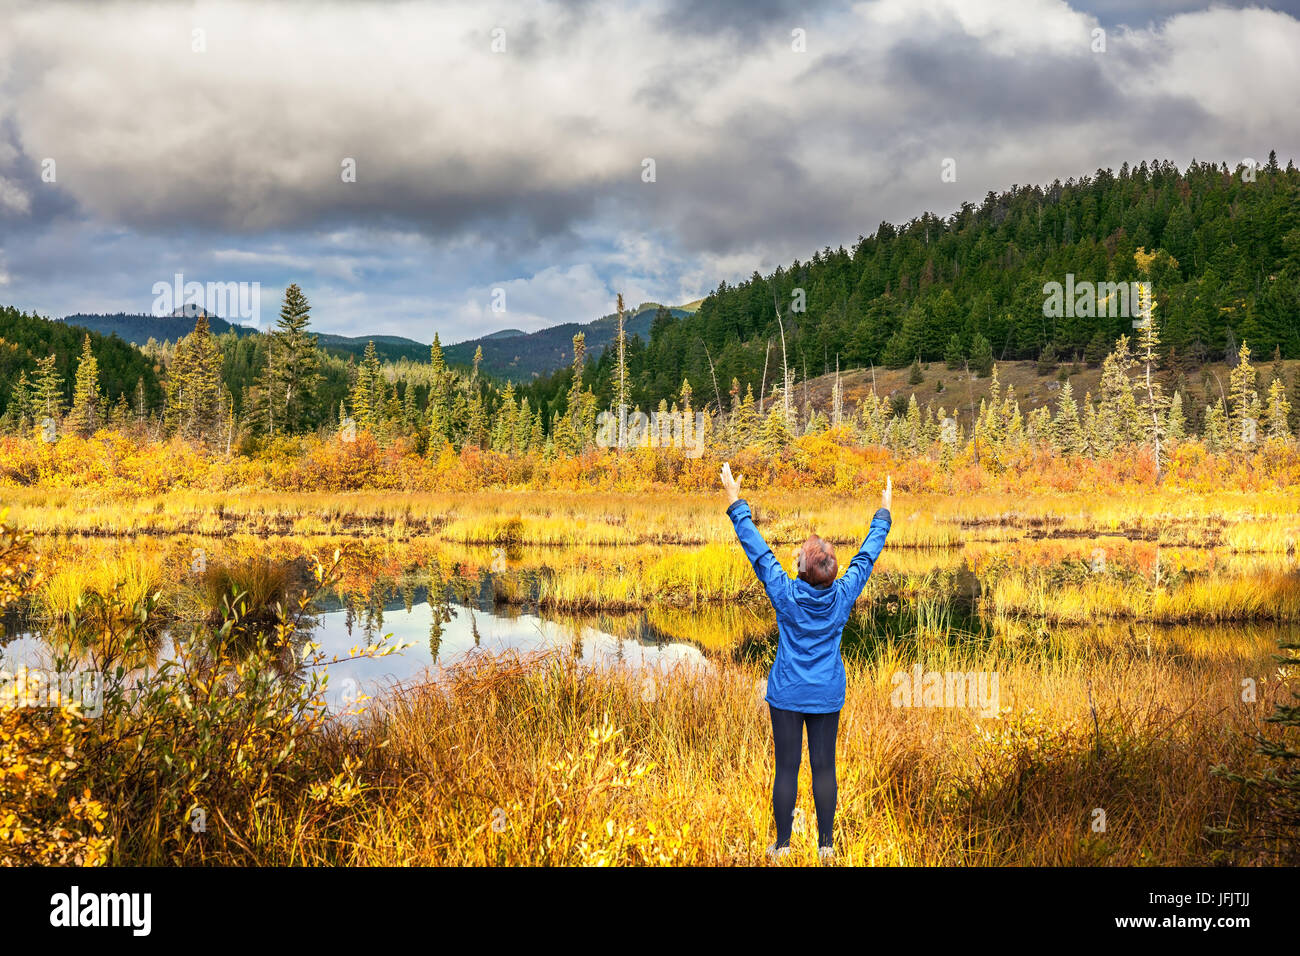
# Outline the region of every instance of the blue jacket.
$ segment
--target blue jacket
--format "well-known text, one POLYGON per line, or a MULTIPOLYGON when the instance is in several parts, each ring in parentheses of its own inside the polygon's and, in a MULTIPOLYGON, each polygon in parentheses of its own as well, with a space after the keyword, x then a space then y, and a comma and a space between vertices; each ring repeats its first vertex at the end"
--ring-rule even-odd
POLYGON ((875 513, 867 537, 842 576, 826 587, 818 588, 799 578, 791 578, 779 563, 754 524, 748 503, 740 498, 727 509, 741 545, 776 612, 778 631, 778 649, 768 677, 766 701, 774 707, 805 713, 829 713, 841 710, 844 704, 846 680, 840 645, 843 629, 883 547, 891 524, 891 512, 882 508, 875 513))

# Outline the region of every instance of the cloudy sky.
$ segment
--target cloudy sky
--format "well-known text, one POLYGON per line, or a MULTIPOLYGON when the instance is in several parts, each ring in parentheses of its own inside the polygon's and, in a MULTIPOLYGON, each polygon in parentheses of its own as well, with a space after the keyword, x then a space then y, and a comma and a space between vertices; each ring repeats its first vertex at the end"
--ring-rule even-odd
POLYGON ((1145 159, 1228 161, 1300 158, 1300 0, 1271 0, 1268 6, 1165 0, 878 0, 860 3, 673 0, 509 3, 293 2, 0 2, 0 303, 48 314, 152 310, 157 282, 259 282, 263 324, 273 322, 284 285, 296 281, 310 297, 317 331, 457 341, 506 327, 529 329, 609 313, 617 290, 629 301, 686 302, 729 282, 932 210, 944 215, 994 189, 1066 178, 1145 159), (951 158, 955 182, 940 175, 951 158))

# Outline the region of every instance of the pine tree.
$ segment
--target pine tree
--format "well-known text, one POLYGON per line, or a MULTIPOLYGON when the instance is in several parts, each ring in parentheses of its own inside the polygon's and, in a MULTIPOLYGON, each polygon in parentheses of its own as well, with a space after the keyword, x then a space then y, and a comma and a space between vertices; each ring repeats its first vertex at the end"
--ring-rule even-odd
POLYGON ((1267 437, 1272 441, 1287 442, 1291 436, 1289 421, 1291 406, 1280 378, 1274 378, 1269 387, 1265 417, 1267 437))
POLYGON ((12 389, 5 416, 7 427, 20 432, 26 431, 34 423, 34 390, 24 369, 20 374, 12 389))
POLYGON ((912 361, 909 373, 908 384, 915 386, 924 383, 924 374, 920 363, 919 356, 912 361))
POLYGON ((99 383, 98 362, 91 348, 90 338, 88 333, 84 338, 80 359, 75 376, 74 397, 67 424, 70 430, 83 437, 89 437, 102 423, 104 402, 99 383))
POLYGON ((963 350, 960 334, 954 332, 950 337, 944 352, 944 361, 949 369, 954 370, 962 368, 965 362, 966 357, 963 350))
POLYGON ((1083 437, 1083 453, 1094 458, 1099 453, 1100 443, 1098 437, 1099 427, 1097 409, 1090 390, 1085 393, 1081 423, 1081 429, 1083 437))
POLYGON ((752 384, 747 384, 745 394, 733 412, 730 434, 728 440, 731 447, 739 449, 752 445, 757 439, 760 422, 753 393, 752 384))
POLYGON ((1144 383, 1147 400, 1144 415, 1143 425, 1147 440, 1153 451, 1157 483, 1163 474, 1164 448, 1168 438, 1167 431, 1169 402, 1154 374, 1154 367, 1158 359, 1160 340, 1155 312, 1157 304, 1148 287, 1142 286, 1139 295, 1139 308, 1142 316, 1138 348, 1138 353, 1144 365, 1144 383))
POLYGON ((919 454, 922 449, 923 439, 923 423, 915 393, 913 392, 909 399, 900 437, 904 450, 913 455, 919 454))
POLYGON ((291 284, 286 290, 277 326, 269 335, 266 364, 260 375, 259 384, 264 407, 261 411, 265 429, 269 435, 300 433, 312 423, 316 388, 320 378, 319 370, 320 360, 315 336, 308 333, 310 306, 305 296, 296 284, 291 284))
POLYGON ((62 417, 64 407, 63 380, 56 367, 57 357, 52 354, 37 359, 32 398, 33 414, 37 423, 47 418, 58 422, 62 417))
POLYGON ((1109 455, 1118 447, 1136 443, 1142 439, 1144 421, 1138 408, 1134 394, 1135 384, 1129 377, 1129 371, 1137 363, 1130 350, 1127 336, 1120 336, 1114 349, 1103 362, 1097 413, 1095 441, 1098 454, 1109 455))
POLYGON ((1243 450, 1255 444, 1261 413, 1260 400, 1257 389, 1257 374, 1250 362, 1250 350, 1244 339, 1236 356, 1237 361, 1231 372, 1229 396, 1231 415, 1229 422, 1233 432, 1232 441, 1233 446, 1243 450))
POLYGON ((566 413, 557 421, 552 435, 556 453, 560 455, 573 455, 585 448, 594 439, 596 411, 596 398, 590 389, 583 390, 583 374, 586 354, 585 333, 579 332, 573 338, 573 349, 574 353, 571 384, 567 396, 566 413))
POLYGON ((783 401, 777 401, 782 390, 774 387, 772 394, 772 402, 764 419, 759 437, 760 446, 769 454, 777 454, 787 447, 793 436, 783 401))
POLYGON ((441 454, 445 443, 452 439, 451 374, 444 359, 439 336, 436 331, 430 351, 430 388, 427 414, 428 418, 429 437, 428 454, 436 460, 441 454))
POLYGON ((688 380, 684 377, 679 392, 681 423, 681 438, 683 447, 693 447, 695 422, 692 404, 693 391, 688 380))
POLYGON ((373 341, 368 341, 362 360, 357 369, 357 378, 352 390, 351 399, 353 414, 358 427, 376 433, 380 431, 384 421, 387 396, 387 385, 373 341))
POLYGON ((416 392, 415 383, 408 378, 404 383, 402 398, 402 421, 407 430, 418 431, 420 422, 419 410, 416 401, 416 392))
POLYGON ((468 401, 465 439, 464 444, 480 448, 488 447, 489 442, 489 434, 487 417, 481 395, 476 389, 468 401))
POLYGON ((970 365, 975 369, 977 376, 987 377, 991 374, 994 363, 994 359, 990 343, 982 334, 976 333, 973 338, 971 350, 970 365))
POLYGON ((1222 397, 1205 407, 1202 439, 1207 449, 1213 453, 1220 453, 1226 450, 1229 443, 1228 431, 1229 423, 1228 415, 1222 397))
POLYGON ((1079 418, 1077 402, 1074 398, 1072 384, 1068 381, 1062 385, 1057 403, 1057 410, 1053 432, 1055 447, 1064 454, 1083 454, 1086 450, 1083 432, 1079 418))
POLYGON ((1297 368, 1293 374, 1289 400, 1292 410, 1288 420, 1292 434, 1300 434, 1300 368, 1297 368))
POLYGON ((510 454, 515 450, 514 445, 519 410, 516 404, 513 382, 507 382, 500 398, 499 410, 491 432, 491 449, 500 453, 510 454))
POLYGON ((217 441, 223 419, 221 370, 222 358, 220 347, 210 332, 206 315, 199 314, 194 330, 179 342, 168 370, 165 421, 167 430, 195 443, 217 441))
POLYGON ((612 375, 613 407, 614 413, 617 417, 618 429, 617 447, 621 449, 626 446, 627 408, 630 397, 630 391, 627 372, 625 318, 623 295, 619 292, 616 299, 618 321, 616 343, 616 360, 612 375))
POLYGON ((1187 420, 1183 410, 1182 393, 1175 390, 1166 418, 1166 434, 1169 441, 1173 443, 1182 442, 1186 437, 1187 420))
POLYGON ((533 424, 533 418, 528 397, 524 396, 520 401, 513 440, 513 449, 519 454, 526 454, 534 449, 530 444, 530 434, 533 424))
POLYGON ((544 424, 541 410, 539 407, 535 412, 532 424, 529 433, 527 446, 529 452, 539 453, 543 451, 547 437, 545 433, 544 424))

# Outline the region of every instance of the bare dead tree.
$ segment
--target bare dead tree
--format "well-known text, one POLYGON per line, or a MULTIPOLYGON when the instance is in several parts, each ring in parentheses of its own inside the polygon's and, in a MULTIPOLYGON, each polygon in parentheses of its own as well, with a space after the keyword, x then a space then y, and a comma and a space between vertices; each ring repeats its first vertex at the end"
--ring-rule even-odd
POLYGON ((773 284, 774 307, 779 326, 782 348, 783 382, 783 412, 788 424, 791 419, 790 395, 792 388, 792 384, 782 318, 777 301, 775 286, 773 284))
POLYGON ((706 342, 701 338, 700 340, 705 349, 709 364, 711 376, 715 390, 715 396, 719 415, 723 414, 723 410, 713 362, 706 342))

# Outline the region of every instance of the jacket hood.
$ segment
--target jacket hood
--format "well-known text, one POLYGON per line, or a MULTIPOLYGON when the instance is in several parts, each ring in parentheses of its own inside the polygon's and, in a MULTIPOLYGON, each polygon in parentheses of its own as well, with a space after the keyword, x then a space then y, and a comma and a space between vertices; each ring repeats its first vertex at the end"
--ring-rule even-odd
POLYGON ((796 603, 801 607, 818 610, 828 608, 835 602, 835 587, 834 582, 823 588, 819 588, 796 576, 793 580, 793 590, 796 603))

